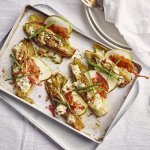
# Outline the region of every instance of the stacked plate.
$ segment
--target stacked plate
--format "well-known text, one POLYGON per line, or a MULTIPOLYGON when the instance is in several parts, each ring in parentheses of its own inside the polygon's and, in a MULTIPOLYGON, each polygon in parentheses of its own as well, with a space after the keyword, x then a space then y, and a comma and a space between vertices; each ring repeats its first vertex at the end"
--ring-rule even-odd
POLYGON ((85 11, 89 22, 91 26, 97 35, 106 43, 110 46, 114 48, 119 48, 130 49, 123 37, 119 32, 118 30, 113 24, 106 21, 105 22, 104 13, 101 9, 97 8, 89 8, 85 6, 85 11))

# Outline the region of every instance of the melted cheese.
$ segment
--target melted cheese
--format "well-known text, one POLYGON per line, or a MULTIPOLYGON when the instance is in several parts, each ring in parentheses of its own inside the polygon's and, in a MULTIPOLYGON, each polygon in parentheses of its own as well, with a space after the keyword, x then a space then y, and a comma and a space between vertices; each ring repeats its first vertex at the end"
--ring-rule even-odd
POLYGON ((77 79, 79 77, 81 72, 78 66, 79 65, 75 65, 71 64, 71 68, 73 73, 76 77, 77 79))
MULTIPOLYGON (((16 79, 17 86, 20 87, 21 90, 25 93, 30 89, 31 85, 27 76, 24 77, 16 79)), ((20 74, 19 76, 21 76, 20 74)))
POLYGON ((67 119, 67 122, 68 124, 72 124, 76 122, 76 119, 74 115, 70 114, 69 115, 67 119))
POLYGON ((13 49, 14 52, 17 60, 21 60, 23 57, 22 49, 23 47, 23 43, 21 41, 20 43, 14 46, 13 49))
POLYGON ((66 113, 66 111, 67 107, 64 105, 61 104, 56 107, 56 111, 58 114, 59 115, 64 115, 62 114, 66 113))

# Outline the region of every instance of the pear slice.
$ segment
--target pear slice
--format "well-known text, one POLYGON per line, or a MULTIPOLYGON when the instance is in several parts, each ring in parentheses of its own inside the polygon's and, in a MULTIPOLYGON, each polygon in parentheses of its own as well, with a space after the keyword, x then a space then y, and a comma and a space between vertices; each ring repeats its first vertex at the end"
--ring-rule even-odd
POLYGON ((40 68, 40 73, 39 80, 42 81, 46 80, 47 79, 51 76, 52 73, 50 68, 44 61, 39 58, 35 57, 32 57, 32 58, 37 66, 40 68))
POLYGON ((122 49, 117 49, 113 50, 109 50, 109 51, 105 53, 105 58, 109 58, 111 56, 109 55, 115 54, 119 54, 117 55, 123 56, 128 59, 131 60, 132 60, 132 52, 128 50, 122 49))

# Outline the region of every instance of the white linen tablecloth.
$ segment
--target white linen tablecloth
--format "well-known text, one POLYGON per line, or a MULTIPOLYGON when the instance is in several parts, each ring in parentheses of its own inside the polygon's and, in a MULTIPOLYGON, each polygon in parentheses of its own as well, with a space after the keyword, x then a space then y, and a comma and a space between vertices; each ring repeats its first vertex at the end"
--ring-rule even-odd
MULTIPOLYGON (((118 123, 117 125, 108 136, 98 149, 101 150, 149 150, 150 148, 150 81, 142 79, 140 79, 140 90, 139 95, 133 106, 129 110, 125 115, 118 123)), ((41 132, 20 115, 7 105, 4 102, 0 101, 0 150, 35 150, 33 149, 40 150, 49 150, 62 149, 58 145, 48 138, 41 132)), ((84 8, 80 0, 18 0, 0 0, 0 41, 13 25, 21 10, 25 4, 30 4, 45 3, 51 6, 57 10, 70 20, 74 24, 79 28, 88 34, 89 34, 99 40, 100 40, 95 34, 90 27, 87 20, 85 15, 84 8)), ((150 74, 150 70, 143 65, 143 74, 150 74)))

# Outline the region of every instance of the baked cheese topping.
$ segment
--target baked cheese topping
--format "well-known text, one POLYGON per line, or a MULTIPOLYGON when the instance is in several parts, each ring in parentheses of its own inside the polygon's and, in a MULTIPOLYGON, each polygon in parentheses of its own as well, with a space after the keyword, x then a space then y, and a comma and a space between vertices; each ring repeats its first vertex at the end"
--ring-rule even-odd
POLYGON ((72 124, 76 122, 76 119, 74 115, 70 114, 69 115, 67 119, 67 122, 68 124, 72 124))
POLYGON ((67 107, 64 105, 61 104, 56 107, 56 111, 58 114, 59 115, 64 115, 62 114, 66 113, 66 111, 67 107))
MULTIPOLYGON (((25 93, 30 89, 31 85, 29 80, 27 76, 25 76, 21 78, 17 78, 16 80, 17 86, 21 88, 21 90, 25 93)), ((21 74, 18 75, 21 76, 21 74)))
POLYGON ((21 60, 23 57, 23 51, 22 53, 23 43, 21 41, 20 43, 14 46, 13 49, 14 52, 17 60, 21 60))

